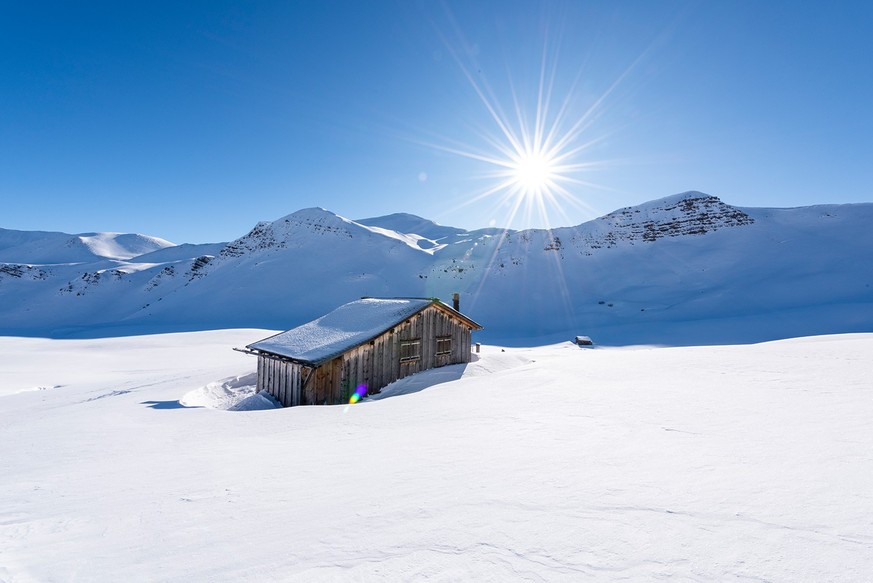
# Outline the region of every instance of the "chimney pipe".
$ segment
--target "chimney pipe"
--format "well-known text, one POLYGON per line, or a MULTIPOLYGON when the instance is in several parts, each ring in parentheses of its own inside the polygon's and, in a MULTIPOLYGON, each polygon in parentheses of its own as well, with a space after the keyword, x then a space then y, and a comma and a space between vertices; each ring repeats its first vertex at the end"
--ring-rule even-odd
POLYGON ((459 311, 459 293, 455 292, 457 293, 453 293, 453 308, 455 311, 459 311))

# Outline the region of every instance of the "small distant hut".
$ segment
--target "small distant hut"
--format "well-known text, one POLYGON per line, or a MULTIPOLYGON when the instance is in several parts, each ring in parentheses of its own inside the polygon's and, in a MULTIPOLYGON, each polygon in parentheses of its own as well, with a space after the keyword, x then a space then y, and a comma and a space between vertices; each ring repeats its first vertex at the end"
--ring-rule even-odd
POLYGON ((374 394, 390 383, 420 371, 450 364, 471 362, 471 331, 483 329, 480 325, 458 311, 458 295, 455 293, 453 308, 436 299, 418 298, 364 298, 348 303, 313 321, 246 346, 245 352, 258 356, 257 390, 267 392, 284 406, 334 404, 348 403, 353 394, 374 394))

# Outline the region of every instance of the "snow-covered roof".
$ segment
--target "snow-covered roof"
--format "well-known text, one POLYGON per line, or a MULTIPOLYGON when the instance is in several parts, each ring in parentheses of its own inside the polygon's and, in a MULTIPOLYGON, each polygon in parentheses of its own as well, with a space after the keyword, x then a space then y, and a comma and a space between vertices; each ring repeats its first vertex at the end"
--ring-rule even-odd
POLYGON ((264 351, 305 363, 318 364, 336 356, 375 337, 434 303, 433 299, 391 299, 366 298, 348 303, 317 319, 293 329, 278 334, 247 346, 251 350, 264 351))

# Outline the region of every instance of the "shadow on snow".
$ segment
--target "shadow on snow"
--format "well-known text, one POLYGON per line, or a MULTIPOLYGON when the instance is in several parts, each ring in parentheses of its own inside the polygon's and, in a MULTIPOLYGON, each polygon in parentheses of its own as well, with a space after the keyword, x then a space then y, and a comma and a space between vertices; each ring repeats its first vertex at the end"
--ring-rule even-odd
POLYGON ((144 401, 140 403, 150 408, 161 410, 178 409, 199 408, 203 408, 199 406, 190 406, 182 404, 179 400, 174 400, 170 401, 144 401))

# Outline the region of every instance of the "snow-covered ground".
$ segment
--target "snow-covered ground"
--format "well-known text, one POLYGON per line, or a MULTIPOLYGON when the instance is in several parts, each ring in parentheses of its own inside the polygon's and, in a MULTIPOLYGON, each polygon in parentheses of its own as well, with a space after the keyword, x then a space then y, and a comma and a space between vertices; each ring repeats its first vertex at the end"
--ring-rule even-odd
POLYGON ((244 396, 254 409, 250 386, 255 360, 229 349, 267 336, 265 330, 227 330, 94 340, 0 339, 0 581, 469 581, 691 580, 696 581, 869 581, 873 565, 873 334, 814 337, 751 345, 668 348, 581 349, 568 343, 536 348, 485 347, 476 363, 434 370, 396 383, 378 398, 350 406, 226 411, 244 396))

